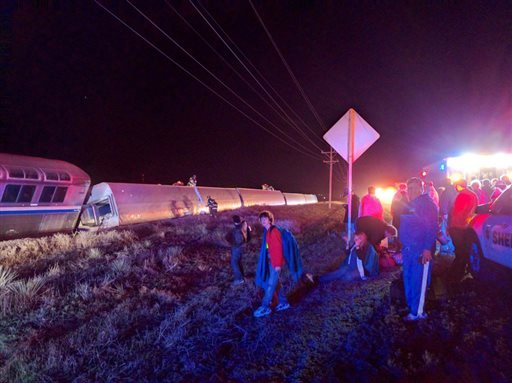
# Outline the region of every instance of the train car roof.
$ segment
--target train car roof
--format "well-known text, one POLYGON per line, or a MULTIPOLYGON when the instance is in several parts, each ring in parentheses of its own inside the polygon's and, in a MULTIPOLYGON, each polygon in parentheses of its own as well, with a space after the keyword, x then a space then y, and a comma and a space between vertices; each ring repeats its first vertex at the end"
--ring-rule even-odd
MULTIPOLYGON (((0 166, 15 167, 25 167, 36 168, 46 170, 64 171, 69 173, 76 182, 90 182, 90 176, 83 170, 77 166, 66 161, 21 155, 5 153, 0 153, 0 166)), ((0 172, 0 180, 2 177, 2 172, 0 172)))

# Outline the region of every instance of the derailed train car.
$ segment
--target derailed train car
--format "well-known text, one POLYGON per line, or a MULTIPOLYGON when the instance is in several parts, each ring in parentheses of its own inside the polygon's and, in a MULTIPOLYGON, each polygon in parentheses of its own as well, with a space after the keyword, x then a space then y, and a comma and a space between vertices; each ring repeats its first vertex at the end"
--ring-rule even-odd
POLYGON ((306 204, 318 202, 316 196, 293 193, 286 193, 256 189, 177 186, 138 184, 126 183, 102 183, 93 186, 90 198, 83 209, 81 220, 81 228, 88 229, 109 228, 119 226, 170 219, 188 215, 194 215, 208 212, 207 197, 211 196, 218 204, 218 211, 228 210, 257 205, 269 206, 306 204))
POLYGON ((89 175, 77 166, 64 161, 0 153, 0 240, 11 239, 48 234, 56 232, 73 232, 78 226, 89 229, 108 228, 139 223, 149 222, 208 212, 207 197, 210 196, 217 201, 219 211, 228 210, 257 205, 275 206, 280 205, 295 205, 318 202, 315 195, 242 188, 195 187, 102 182, 92 187, 89 175), (89 192, 90 196, 84 205, 89 192))
POLYGON ((0 153, 0 240, 47 234, 55 232, 71 232, 76 228, 83 203, 85 199, 91 183, 89 175, 76 166, 64 161, 0 153))

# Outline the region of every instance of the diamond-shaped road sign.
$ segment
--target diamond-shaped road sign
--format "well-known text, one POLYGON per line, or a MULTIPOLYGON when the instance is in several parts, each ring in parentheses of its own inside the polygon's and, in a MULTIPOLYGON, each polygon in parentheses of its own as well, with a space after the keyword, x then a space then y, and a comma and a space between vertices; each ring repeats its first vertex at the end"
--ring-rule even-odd
MULTIPOLYGON (((349 109, 342 118, 335 123, 330 130, 325 133, 323 137, 337 153, 341 155, 348 163, 349 160, 348 149, 350 114, 351 109, 349 109)), ((353 163, 381 136, 376 132, 354 109, 353 114, 355 116, 354 129, 353 163)))

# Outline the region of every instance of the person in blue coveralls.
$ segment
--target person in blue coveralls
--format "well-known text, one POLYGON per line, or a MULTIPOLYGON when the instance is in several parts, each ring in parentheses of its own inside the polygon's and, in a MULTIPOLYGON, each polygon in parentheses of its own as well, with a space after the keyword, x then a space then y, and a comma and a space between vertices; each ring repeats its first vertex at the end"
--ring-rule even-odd
POLYGON ((402 250, 403 260, 403 278, 406 302, 410 312, 404 319, 408 321, 414 321, 423 319, 427 317, 424 308, 427 289, 430 283, 432 264, 432 257, 438 229, 438 208, 429 196, 425 193, 422 179, 415 177, 407 181, 409 200, 408 208, 400 219, 399 236, 403 246, 402 250))

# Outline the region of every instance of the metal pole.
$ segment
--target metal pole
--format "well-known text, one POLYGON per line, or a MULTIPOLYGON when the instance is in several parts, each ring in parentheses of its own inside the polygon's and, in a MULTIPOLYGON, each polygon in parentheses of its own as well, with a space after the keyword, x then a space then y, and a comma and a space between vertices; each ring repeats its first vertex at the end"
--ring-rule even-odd
POLYGON ((331 147, 329 152, 325 152, 323 151, 320 153, 325 154, 329 154, 329 160, 327 161, 323 161, 324 163, 328 163, 330 166, 329 185, 329 209, 331 208, 332 198, 332 184, 333 168, 333 164, 339 161, 335 161, 333 160, 334 156, 334 152, 332 147, 331 147))
POLYGON ((348 146, 347 150, 348 156, 348 193, 347 204, 348 202, 347 210, 348 214, 347 225, 347 248, 348 250, 351 238, 351 233, 350 226, 351 228, 352 208, 352 168, 354 153, 354 141, 355 119, 355 110, 351 108, 349 111, 349 118, 348 141, 348 146))

